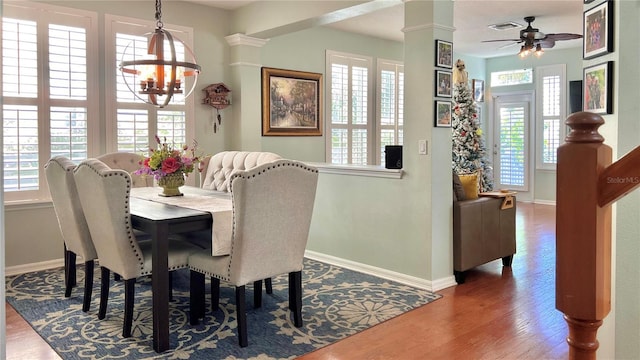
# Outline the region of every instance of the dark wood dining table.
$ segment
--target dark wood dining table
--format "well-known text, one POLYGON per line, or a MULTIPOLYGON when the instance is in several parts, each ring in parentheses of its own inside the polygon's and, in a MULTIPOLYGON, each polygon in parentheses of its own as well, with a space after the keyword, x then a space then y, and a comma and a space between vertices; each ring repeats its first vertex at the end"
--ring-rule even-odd
MULTIPOLYGON (((173 205, 164 204, 159 202, 137 198, 133 194, 130 198, 130 214, 133 228, 143 231, 151 235, 152 239, 152 292, 153 334, 153 347, 156 352, 163 352, 171 348, 169 333, 169 288, 168 251, 169 235, 179 233, 204 230, 211 230, 213 225, 213 217, 211 213, 173 205)), ((203 189, 185 187, 182 191, 186 193, 203 193, 203 189)))

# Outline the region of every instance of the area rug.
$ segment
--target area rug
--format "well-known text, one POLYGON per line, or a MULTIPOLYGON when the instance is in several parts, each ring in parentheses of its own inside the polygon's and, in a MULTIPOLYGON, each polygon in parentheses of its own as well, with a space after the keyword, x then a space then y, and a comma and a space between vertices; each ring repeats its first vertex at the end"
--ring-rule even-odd
POLYGON ((205 319, 196 326, 189 325, 189 270, 181 270, 174 273, 173 299, 170 305, 170 337, 172 350, 157 355, 152 348, 151 284, 149 278, 140 279, 136 287, 132 338, 122 338, 124 292, 122 282, 112 281, 106 319, 97 320, 100 275, 96 265, 92 303, 89 313, 82 312, 83 266, 78 266, 78 286, 69 298, 64 298, 64 270, 60 268, 6 277, 6 299, 56 351, 64 359, 291 359, 327 345, 441 297, 431 292, 309 259, 305 259, 303 274, 303 328, 294 328, 288 305, 288 276, 273 278, 273 295, 263 294, 262 308, 254 308, 251 286, 247 290, 247 318, 249 347, 239 348, 236 332, 235 296, 233 288, 221 283, 220 310, 211 313, 209 284, 207 280, 207 311, 205 319))

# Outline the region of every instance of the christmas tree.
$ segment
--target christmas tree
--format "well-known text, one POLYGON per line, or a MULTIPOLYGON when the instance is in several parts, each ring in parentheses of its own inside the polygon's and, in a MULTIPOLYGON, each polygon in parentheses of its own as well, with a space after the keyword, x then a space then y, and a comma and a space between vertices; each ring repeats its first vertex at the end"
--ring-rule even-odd
POLYGON ((468 174, 481 170, 482 177, 481 182, 481 192, 491 191, 493 189, 492 170, 491 166, 486 156, 486 149, 484 140, 478 119, 477 106, 472 97, 472 94, 466 82, 461 82, 454 85, 453 92, 452 139, 452 163, 454 172, 458 174, 468 174))

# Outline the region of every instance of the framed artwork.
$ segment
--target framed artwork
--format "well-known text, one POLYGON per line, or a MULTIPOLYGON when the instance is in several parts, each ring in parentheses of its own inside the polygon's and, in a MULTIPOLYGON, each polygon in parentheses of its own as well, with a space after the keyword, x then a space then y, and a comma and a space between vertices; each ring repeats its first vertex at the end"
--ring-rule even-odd
POLYGON ((584 69, 583 84, 583 110, 599 114, 612 114, 613 104, 612 105, 613 75, 613 61, 609 61, 604 63, 588 67, 584 69))
POLYGON ((583 59, 589 59, 594 58, 605 54, 613 52, 613 1, 608 0, 584 12, 583 21, 584 28, 583 31, 583 59))
POLYGON ((262 98, 262 136, 322 136, 322 101, 323 87, 322 74, 291 70, 287 70, 263 67, 261 72, 262 98))
POLYGON ((472 95, 473 100, 477 102, 484 102, 484 80, 474 79, 472 81, 473 94, 472 95))
POLYGON ((436 77, 435 75, 436 81, 436 97, 452 97, 452 72, 444 70, 435 70, 436 77))
POLYGON ((436 67, 450 68, 450 70, 453 66, 453 45, 451 42, 440 40, 436 40, 436 67))
POLYGON ((445 100, 436 100, 434 108, 435 108, 435 127, 451 127, 451 115, 452 105, 451 101, 445 100))

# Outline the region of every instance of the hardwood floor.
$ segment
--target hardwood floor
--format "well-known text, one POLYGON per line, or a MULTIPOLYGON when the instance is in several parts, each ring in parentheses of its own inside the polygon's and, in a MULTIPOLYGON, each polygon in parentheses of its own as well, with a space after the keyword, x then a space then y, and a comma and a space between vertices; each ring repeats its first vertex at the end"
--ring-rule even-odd
MULTIPOLYGON (((300 357, 301 360, 409 359, 558 359, 567 358, 568 350, 566 343, 567 327, 560 312, 555 309, 555 206, 518 203, 517 220, 517 251, 511 268, 503 268, 500 259, 470 271, 467 275, 465 284, 438 291, 444 296, 435 302, 414 310, 341 341, 300 357)), ((7 307, 7 359, 60 359, 55 353, 8 304, 7 307)))

